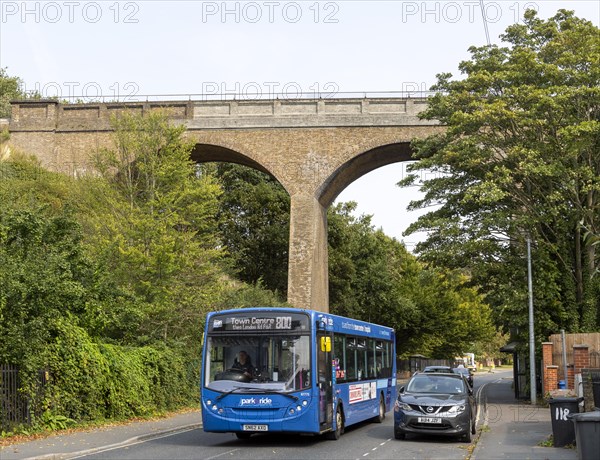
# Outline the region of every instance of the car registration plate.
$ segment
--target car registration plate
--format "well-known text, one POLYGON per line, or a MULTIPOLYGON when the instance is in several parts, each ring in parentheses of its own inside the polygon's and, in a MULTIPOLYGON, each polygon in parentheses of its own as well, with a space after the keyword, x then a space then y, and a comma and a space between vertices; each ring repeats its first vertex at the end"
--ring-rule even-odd
POLYGON ((419 423, 437 424, 441 424, 442 423, 442 419, 441 418, 431 417, 419 417, 418 420, 419 423))
POLYGON ((243 431, 268 431, 268 425, 259 425, 251 424, 253 425, 246 424, 244 425, 243 426, 243 431))

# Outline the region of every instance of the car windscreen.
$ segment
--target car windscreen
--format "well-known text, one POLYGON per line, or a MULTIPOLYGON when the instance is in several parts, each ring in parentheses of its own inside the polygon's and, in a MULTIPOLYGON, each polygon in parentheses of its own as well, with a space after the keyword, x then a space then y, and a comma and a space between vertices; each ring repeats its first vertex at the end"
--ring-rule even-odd
POLYGON ((452 372, 452 369, 449 367, 426 367, 423 372, 436 372, 443 373, 452 372))
POLYGON ((407 385, 407 392, 413 393, 432 394, 461 394, 465 393, 465 389, 461 379, 448 376, 444 376, 428 374, 429 375, 422 375, 414 376, 407 385))

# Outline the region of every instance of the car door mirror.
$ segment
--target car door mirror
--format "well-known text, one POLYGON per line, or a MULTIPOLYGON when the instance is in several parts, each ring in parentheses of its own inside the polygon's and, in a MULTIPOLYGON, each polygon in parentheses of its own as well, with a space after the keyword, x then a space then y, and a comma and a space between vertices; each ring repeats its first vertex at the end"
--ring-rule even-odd
POLYGON ((405 389, 405 387, 403 386, 401 387, 400 387, 399 391, 400 393, 404 393, 405 389))

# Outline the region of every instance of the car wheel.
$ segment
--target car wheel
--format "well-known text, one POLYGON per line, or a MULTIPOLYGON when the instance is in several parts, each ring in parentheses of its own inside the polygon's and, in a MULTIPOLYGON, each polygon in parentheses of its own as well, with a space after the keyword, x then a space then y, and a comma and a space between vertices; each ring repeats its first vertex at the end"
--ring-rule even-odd
POLYGON ((394 435, 395 439, 399 440, 403 440, 406 438, 406 434, 397 430, 394 430, 394 435))
POLYGON ((464 442, 471 443, 472 439, 472 434, 473 424, 471 420, 470 419, 468 429, 463 436, 463 438, 464 442))
POLYGON ((384 421, 385 417, 385 403, 382 395, 380 398, 379 407, 379 411, 378 415, 373 420, 377 423, 381 423, 384 421))
POLYGON ((326 434, 326 438, 330 440, 338 440, 343 433, 343 415, 342 410, 339 404, 336 411, 336 429, 326 434))

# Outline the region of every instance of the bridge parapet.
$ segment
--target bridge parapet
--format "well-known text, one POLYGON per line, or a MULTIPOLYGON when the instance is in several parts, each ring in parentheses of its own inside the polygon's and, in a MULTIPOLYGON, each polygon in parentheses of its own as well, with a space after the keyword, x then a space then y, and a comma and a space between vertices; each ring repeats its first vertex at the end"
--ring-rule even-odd
POLYGON ((427 99, 391 98, 357 99, 317 99, 313 100, 301 99, 276 100, 220 101, 194 102, 194 117, 188 124, 189 129, 240 128, 260 128, 267 127, 280 128, 366 126, 409 126, 438 124, 419 119, 417 114, 426 108, 427 99))
POLYGON ((10 131, 109 131, 111 116, 117 116, 126 111, 133 113, 145 114, 159 109, 165 111, 170 118, 185 120, 193 116, 193 106, 190 102, 182 101, 110 103, 64 104, 54 100, 11 101, 12 110, 10 122, 10 131))
POLYGON ((352 99, 308 99, 195 101, 169 101, 109 103, 64 104, 54 100, 13 101, 9 129, 14 132, 23 131, 110 131, 110 118, 126 111, 143 115, 161 109, 171 118, 186 125, 190 130, 231 128, 298 127, 387 126, 434 125, 438 123, 417 118, 419 113, 427 106, 427 98, 356 98, 352 99))

